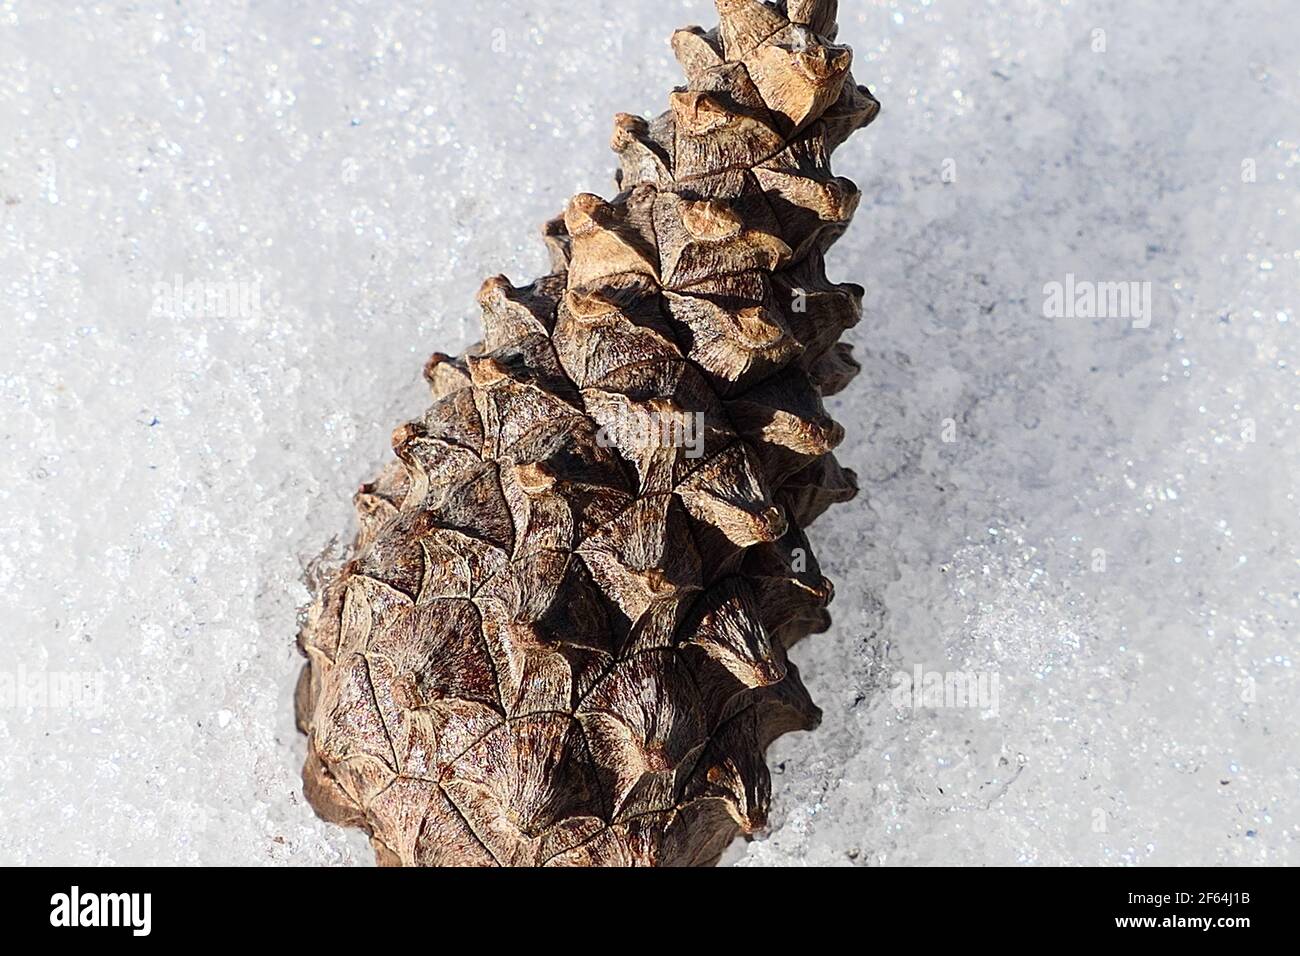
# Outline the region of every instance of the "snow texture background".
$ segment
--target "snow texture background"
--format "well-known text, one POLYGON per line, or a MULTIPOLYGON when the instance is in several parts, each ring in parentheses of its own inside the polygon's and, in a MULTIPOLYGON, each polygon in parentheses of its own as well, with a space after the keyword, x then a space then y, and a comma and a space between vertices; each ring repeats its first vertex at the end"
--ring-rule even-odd
MULTIPOLYGON (((1300 603, 1300 281, 1300 6, 1293 1, 843 0, 840 32, 884 112, 838 154, 837 168, 865 192, 854 228, 832 253, 832 276, 865 284, 867 317, 851 334, 865 371, 832 407, 849 432, 840 457, 861 476, 862 494, 815 525, 812 539, 837 592, 834 629, 796 651, 825 725, 775 746, 772 832, 727 854, 732 864, 1077 864, 1300 863, 1300 728, 1294 651, 1300 603), (1122 315, 1048 318, 1044 286, 1076 281, 1152 283, 1150 327, 1122 315), (914 668, 984 681, 976 703, 895 693, 914 668)), ((657 113, 680 76, 666 41, 675 26, 716 22, 709 0, 404 2, 0 0, 0 626, 0 863, 370 863, 365 837, 319 822, 298 793, 302 753, 289 702, 300 662, 293 645, 309 561, 352 530, 350 493, 387 459, 390 429, 425 407, 420 367, 432 350, 458 351, 477 337, 473 292, 497 271, 521 284, 546 269, 538 228, 577 190, 613 193, 608 136, 615 111, 657 113), (170 294, 176 280, 244 294, 223 307, 170 294)))

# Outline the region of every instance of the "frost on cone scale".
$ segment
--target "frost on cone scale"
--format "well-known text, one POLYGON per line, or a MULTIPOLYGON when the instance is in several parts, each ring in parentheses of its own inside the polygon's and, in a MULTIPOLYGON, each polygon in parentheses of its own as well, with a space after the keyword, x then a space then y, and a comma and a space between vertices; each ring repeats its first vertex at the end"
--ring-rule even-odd
POLYGON ((783 732, 812 729, 820 717, 785 652, 796 640, 828 627, 831 586, 821 575, 802 530, 830 505, 854 496, 854 478, 831 454, 843 431, 824 411, 821 398, 844 387, 858 368, 838 336, 860 318, 861 287, 827 281, 822 255, 848 224, 860 192, 828 169, 831 151, 875 116, 879 104, 849 74, 851 51, 835 43, 835 0, 717 0, 721 26, 679 30, 672 45, 689 81, 654 121, 620 114, 611 143, 622 160, 615 200, 580 194, 545 231, 554 273, 520 288, 497 276, 481 288, 484 340, 458 358, 435 354, 426 370, 435 401, 424 416, 395 430, 396 461, 356 496, 361 525, 351 559, 317 597, 299 641, 307 659, 295 701, 299 725, 309 736, 304 792, 322 818, 366 829, 383 864, 470 865, 697 865, 714 863, 735 835, 763 827, 771 791, 764 750, 783 732))

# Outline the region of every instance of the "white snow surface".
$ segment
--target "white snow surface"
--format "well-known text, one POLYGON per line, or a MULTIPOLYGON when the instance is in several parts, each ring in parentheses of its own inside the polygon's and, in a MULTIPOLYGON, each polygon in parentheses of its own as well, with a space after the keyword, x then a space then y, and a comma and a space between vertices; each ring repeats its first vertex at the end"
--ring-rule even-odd
MULTIPOLYGON (((830 404, 849 432, 840 458, 859 473, 863 493, 813 526, 812 542, 837 591, 834 628, 795 650, 825 723, 774 746, 771 831, 727 853, 734 865, 1300 863, 1300 703, 1294 657, 1300 599, 1300 189, 1300 6, 1292 0, 843 1, 840 34, 884 111, 836 155, 865 196, 853 228, 831 253, 831 275, 866 286, 866 318, 851 333, 864 373, 830 404), (1045 285, 1093 282, 1151 283, 1150 324, 1111 308, 1092 318, 1047 316, 1045 285), (912 699, 895 688, 917 669, 984 688, 976 699, 912 699)), ((461 349, 478 335, 473 296, 483 277, 503 271, 520 285, 546 270, 538 228, 577 190, 613 194, 608 137, 614 112, 658 113, 680 76, 666 39, 677 25, 716 22, 710 1, 332 2, 301 0, 0 0, 0 830, 0 863, 371 864, 365 837, 318 821, 298 791, 304 744, 293 727, 294 641, 309 563, 352 533, 351 491, 388 459, 388 433, 427 404, 419 372, 428 353, 461 349), (176 282, 236 293, 224 303, 175 296, 176 282)))

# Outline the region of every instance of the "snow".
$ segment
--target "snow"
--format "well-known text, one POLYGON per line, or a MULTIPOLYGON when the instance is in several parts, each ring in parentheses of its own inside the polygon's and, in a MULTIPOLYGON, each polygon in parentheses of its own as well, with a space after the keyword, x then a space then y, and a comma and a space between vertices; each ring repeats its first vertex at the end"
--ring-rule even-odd
MULTIPOLYGON (((850 334, 865 370, 832 407, 849 432, 840 457, 860 474, 863 494, 814 526, 813 543, 837 590, 834 630, 800 644, 795 656, 827 718, 819 731, 786 737, 775 747, 772 831, 728 853, 733 864, 1298 863, 1300 758, 1294 647, 1300 598, 1300 381, 1300 132, 1300 8, 1292 2, 842 2, 841 33, 884 112, 837 157, 865 194, 854 228, 832 253, 832 273, 866 285, 867 318, 850 334), (1151 312, 1051 317, 1048 287, 1149 282, 1151 312), (973 702, 906 692, 916 671, 980 689, 973 702)), ((715 22, 709 1, 476 3, 142 2, 65 5, 0 2, 0 409, 0 622, 0 863, 370 863, 365 837, 318 821, 297 790, 303 745, 292 724, 296 624, 310 562, 351 528, 350 491, 386 460, 389 431, 424 405, 420 366, 432 350, 455 351, 475 339, 473 291, 497 271, 523 282, 546 268, 538 228, 576 191, 612 192, 611 115, 657 112, 680 77, 665 41, 676 25, 715 22)))

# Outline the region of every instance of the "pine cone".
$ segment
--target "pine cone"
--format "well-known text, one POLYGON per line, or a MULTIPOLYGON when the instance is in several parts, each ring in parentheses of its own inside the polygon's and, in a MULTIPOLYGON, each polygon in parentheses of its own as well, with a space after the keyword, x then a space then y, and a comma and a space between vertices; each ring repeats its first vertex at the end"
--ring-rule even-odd
POLYGON ((820 573, 802 530, 831 504, 852 498, 856 484, 831 453, 843 434, 821 403, 858 371, 839 335, 859 319, 862 287, 827 281, 822 254, 845 228, 861 195, 853 183, 829 173, 830 152, 877 114, 878 102, 850 76, 851 51, 834 43, 836 0, 717 0, 721 26, 679 30, 672 44, 689 80, 656 120, 618 115, 612 143, 622 162, 614 201, 579 194, 545 231, 554 273, 520 288, 499 275, 481 288, 484 340, 458 358, 435 354, 425 370, 436 402, 393 435, 397 460, 356 496, 360 528, 351 560, 317 598, 299 640, 307 659, 295 701, 300 728, 310 736, 304 792, 322 818, 367 830, 381 864, 693 865, 714 863, 734 836, 764 827, 771 788, 764 750, 781 733, 814 728, 820 717, 786 652, 795 640, 828 627, 831 586, 820 573))

